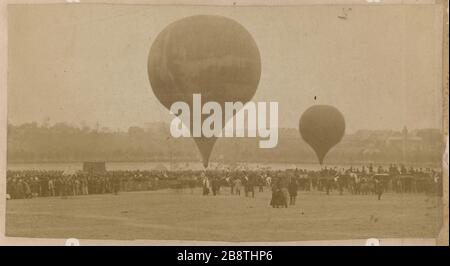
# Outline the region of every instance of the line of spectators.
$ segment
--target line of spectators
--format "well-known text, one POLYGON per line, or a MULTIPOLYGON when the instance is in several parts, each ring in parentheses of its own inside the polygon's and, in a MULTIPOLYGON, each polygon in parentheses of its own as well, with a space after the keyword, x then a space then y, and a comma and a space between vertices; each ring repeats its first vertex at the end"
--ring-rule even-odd
POLYGON ((219 169, 202 171, 196 170, 176 170, 172 171, 158 170, 145 171, 137 170, 129 170, 109 171, 98 173, 79 172, 72 174, 66 174, 62 171, 50 170, 33 170, 7 171, 7 194, 10 199, 21 199, 25 198, 58 196, 62 197, 71 196, 110 193, 117 193, 121 191, 131 191, 152 190, 168 188, 177 189, 203 187, 203 195, 215 195, 219 194, 221 186, 229 186, 233 195, 241 195, 241 191, 247 196, 255 196, 255 186, 261 193, 265 187, 280 183, 280 189, 291 187, 292 194, 298 190, 305 191, 314 190, 323 191, 338 190, 342 193, 344 188, 353 193, 358 188, 357 184, 363 184, 376 175, 383 177, 383 187, 385 191, 402 192, 427 192, 429 186, 433 186, 439 192, 442 188, 442 173, 432 169, 426 168, 408 168, 402 165, 391 164, 387 169, 381 166, 375 167, 371 165, 359 167, 340 168, 336 167, 331 168, 325 167, 320 170, 294 169, 279 170, 261 169, 219 169))

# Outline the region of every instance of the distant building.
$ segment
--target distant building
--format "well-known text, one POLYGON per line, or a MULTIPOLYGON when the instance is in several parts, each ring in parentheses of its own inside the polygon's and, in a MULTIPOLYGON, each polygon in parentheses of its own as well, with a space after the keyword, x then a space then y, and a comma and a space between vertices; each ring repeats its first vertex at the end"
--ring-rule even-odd
POLYGON ((91 173, 102 173, 106 171, 106 163, 104 162, 83 162, 83 171, 91 173))
POLYGON ((417 136, 415 136, 408 134, 408 130, 407 130, 406 126, 405 126, 402 131, 401 135, 399 136, 394 136, 388 137, 386 141, 386 145, 388 148, 392 148, 404 151, 420 151, 424 149, 424 143, 422 138, 417 136))
POLYGON ((149 133, 153 135, 157 138, 160 137, 162 138, 168 134, 169 134, 169 128, 170 128, 169 124, 162 122, 152 122, 148 123, 145 123, 144 125, 144 129, 146 133, 149 133))

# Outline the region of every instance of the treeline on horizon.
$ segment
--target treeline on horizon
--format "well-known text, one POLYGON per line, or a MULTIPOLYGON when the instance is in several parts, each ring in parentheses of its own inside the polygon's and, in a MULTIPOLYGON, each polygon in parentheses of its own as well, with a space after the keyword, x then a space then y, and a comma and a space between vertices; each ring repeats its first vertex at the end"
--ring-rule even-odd
MULTIPOLYGON (((126 131, 112 131, 107 128, 91 128, 87 126, 78 127, 63 123, 56 123, 52 125, 45 123, 39 124, 34 122, 15 125, 8 123, 7 140, 7 162, 12 163, 41 162, 79 162, 83 161, 136 162, 161 162, 165 161, 184 162, 200 161, 200 154, 192 138, 176 138, 171 137, 168 124, 162 123, 149 123, 145 128, 133 126, 126 131)), ((409 132, 405 138, 405 131, 379 130, 362 130, 344 136, 343 140, 330 151, 325 159, 326 163, 344 164, 369 163, 405 163, 440 164, 444 147, 442 133, 437 129, 422 129, 409 132)), ((296 129, 279 129, 278 146, 272 149, 260 149, 258 145, 259 138, 219 138, 214 147, 210 161, 226 163, 243 162, 280 163, 316 163, 317 159, 312 149, 304 142, 296 129)))

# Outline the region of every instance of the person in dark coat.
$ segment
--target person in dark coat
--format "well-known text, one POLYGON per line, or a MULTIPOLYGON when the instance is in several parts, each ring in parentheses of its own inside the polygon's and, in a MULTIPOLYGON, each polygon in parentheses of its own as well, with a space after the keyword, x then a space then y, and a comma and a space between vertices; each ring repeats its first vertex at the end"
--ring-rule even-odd
POLYGON ((382 181, 380 179, 376 178, 374 179, 375 185, 374 190, 378 197, 378 200, 381 200, 381 198, 383 191, 382 181))
POLYGON ((247 189, 247 193, 251 193, 252 198, 256 197, 255 196, 255 193, 254 188, 256 184, 255 183, 255 177, 254 175, 250 175, 248 178, 247 185, 246 183, 247 189))
POLYGON ((213 196, 216 196, 218 194, 219 188, 219 180, 215 177, 213 177, 211 181, 211 187, 213 196))
POLYGON ((280 179, 277 179, 272 185, 272 197, 270 203, 270 205, 274 208, 279 208, 280 206, 284 206, 286 209, 288 206, 287 201, 282 190, 281 189, 281 184, 280 179))
POLYGON ((288 186, 288 190, 290 198, 290 205, 295 205, 297 194, 298 189, 298 185, 296 179, 293 179, 292 177, 291 181, 288 186))

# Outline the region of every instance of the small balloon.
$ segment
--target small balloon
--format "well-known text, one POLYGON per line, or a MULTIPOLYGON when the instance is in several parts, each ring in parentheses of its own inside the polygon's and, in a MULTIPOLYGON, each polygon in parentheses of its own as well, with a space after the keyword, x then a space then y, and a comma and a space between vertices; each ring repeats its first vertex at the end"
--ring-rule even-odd
MULTIPOLYGON (((225 102, 234 102, 239 101, 244 104, 252 98, 256 91, 261 72, 261 63, 259 51, 256 43, 248 31, 240 24, 234 20, 225 17, 212 15, 197 15, 184 18, 171 23, 158 34, 151 47, 148 59, 148 74, 152 90, 160 102, 169 109, 174 102, 182 101, 188 104, 192 113, 193 101, 193 94, 201 94, 201 102, 216 101, 224 109, 225 102)), ((210 154, 216 141, 215 137, 206 137, 202 136, 193 138, 202 156, 204 168, 208 166, 210 154)), ((190 128, 191 136, 193 132, 193 115, 191 115, 190 128)), ((226 125, 225 112, 222 112, 222 125, 226 125)), ((202 123, 209 115, 201 115, 202 123)))
POLYGON ((326 105, 316 105, 307 109, 302 115, 299 122, 299 130, 302 137, 312 148, 315 152, 318 158, 320 164, 322 164, 325 157, 331 148, 341 141, 344 135, 345 129, 345 121, 344 117, 338 109, 332 106, 326 105))

